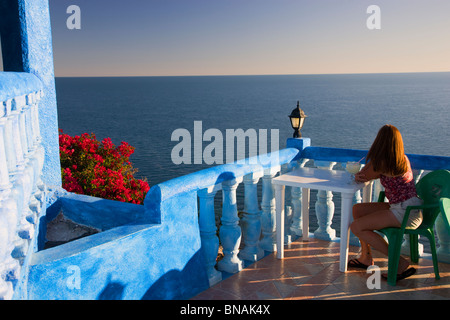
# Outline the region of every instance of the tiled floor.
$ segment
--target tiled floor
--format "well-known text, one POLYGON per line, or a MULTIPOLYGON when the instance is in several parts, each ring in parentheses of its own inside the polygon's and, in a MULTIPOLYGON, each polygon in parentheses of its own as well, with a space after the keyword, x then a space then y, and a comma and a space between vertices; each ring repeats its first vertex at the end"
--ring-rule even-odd
MULTIPOLYGON (((278 260, 275 254, 271 254, 246 268, 240 272, 229 277, 193 298, 193 300, 247 300, 336 299, 446 299, 450 300, 450 264, 439 263, 441 280, 435 280, 431 259, 420 259, 418 264, 413 266, 417 269, 417 273, 413 276, 398 282, 396 286, 390 286, 382 279, 380 289, 369 289, 366 284, 371 275, 364 270, 354 269, 342 274, 339 270, 339 243, 312 239, 307 242, 298 240, 286 247, 284 260, 278 260)), ((387 273, 387 259, 383 256, 374 252, 376 265, 380 267, 382 273, 387 273)), ((359 249, 358 247, 350 247, 350 257, 356 255, 359 249)))

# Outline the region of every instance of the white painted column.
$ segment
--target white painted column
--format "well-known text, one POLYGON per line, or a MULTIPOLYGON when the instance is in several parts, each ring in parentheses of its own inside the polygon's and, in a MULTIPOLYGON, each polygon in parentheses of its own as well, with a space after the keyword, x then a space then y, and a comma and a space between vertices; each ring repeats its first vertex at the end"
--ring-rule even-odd
MULTIPOLYGON (((333 200, 333 194, 331 191, 327 191, 319 190, 317 194, 317 200, 315 205, 315 209, 319 227, 314 233, 314 236, 319 239, 327 240, 331 240, 335 239, 336 235, 336 231, 331 228, 332 221, 334 214, 335 210, 335 206, 333 200)), ((315 161, 315 165, 319 168, 325 170, 331 170, 337 162, 321 161, 315 161)))
POLYGON ((0 191, 10 189, 13 185, 10 183, 8 166, 7 161, 5 143, 5 135, 4 133, 7 120, 6 117, 0 117, 0 191))
POLYGON ((239 225, 239 221, 236 198, 236 190, 240 182, 242 182, 242 178, 239 178, 222 182, 223 205, 222 216, 221 220, 222 224, 219 231, 220 240, 223 248, 224 258, 218 262, 218 270, 230 273, 235 273, 241 271, 243 267, 243 261, 238 257, 240 242, 241 244, 241 229, 239 225))
POLYGON ((272 180, 275 176, 280 170, 280 166, 276 166, 265 170, 262 182, 262 201, 261 205, 262 211, 261 219, 262 233, 262 238, 260 242, 261 248, 266 251, 272 252, 276 251, 276 214, 274 188, 272 184, 272 180))
POLYGON ((7 109, 7 104, 1 101, 0 106, 0 299, 11 299, 13 294, 13 283, 9 279, 9 274, 17 274, 14 270, 19 268, 18 262, 12 258, 11 253, 13 249, 13 241, 16 235, 17 220, 18 212, 16 203, 13 198, 13 193, 11 192, 12 184, 10 180, 6 152, 6 137, 5 133, 10 109, 7 109))
MULTIPOLYGON (((302 189, 299 187, 291 187, 291 199, 292 217, 292 221, 290 227, 291 234, 302 237, 302 189)), ((306 159, 302 159, 297 166, 292 169, 294 170, 298 167, 304 167, 304 166, 308 160, 306 159)))
POLYGON ((256 262, 264 256, 264 252, 259 245, 259 240, 261 233, 261 211, 258 204, 257 184, 259 180, 263 175, 263 171, 259 172, 254 172, 243 177, 245 195, 244 204, 244 212, 243 217, 241 220, 242 233, 243 237, 244 248, 240 250, 239 255, 241 259, 256 262))
POLYGON ((13 257, 18 259, 22 265, 29 243, 34 234, 34 216, 29 207, 29 201, 31 194, 34 174, 33 168, 29 166, 27 140, 26 135, 25 120, 23 111, 26 101, 25 95, 13 99, 12 104, 11 118, 12 124, 12 135, 14 146, 14 153, 16 161, 16 166, 13 175, 13 186, 12 191, 18 207, 18 227, 16 240, 14 241, 15 247, 12 253, 13 257))
POLYGON ((219 239, 217 235, 217 229, 215 220, 214 201, 215 194, 220 188, 220 186, 214 186, 209 188, 203 189, 198 192, 199 202, 199 225, 201 241, 202 251, 205 259, 206 269, 209 281, 209 285, 212 286, 222 280, 222 274, 215 269, 219 246, 219 239))

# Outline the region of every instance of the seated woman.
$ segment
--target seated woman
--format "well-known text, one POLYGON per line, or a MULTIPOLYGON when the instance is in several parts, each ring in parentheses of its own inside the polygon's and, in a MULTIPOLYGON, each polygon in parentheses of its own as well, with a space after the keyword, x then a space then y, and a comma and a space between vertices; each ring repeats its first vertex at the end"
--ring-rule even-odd
MULTIPOLYGON (((361 253, 359 257, 349 261, 348 267, 367 269, 373 262, 371 247, 388 256, 388 244, 383 237, 374 231, 389 227, 400 227, 407 207, 414 205, 421 205, 422 201, 417 196, 414 179, 409 160, 405 154, 402 137, 398 129, 391 125, 385 125, 380 130, 367 155, 366 166, 354 176, 356 181, 363 182, 379 178, 384 188, 389 203, 364 203, 356 204, 353 208, 353 214, 354 220, 350 227, 353 233, 359 238, 361 245, 361 253)), ((412 275, 416 272, 416 268, 409 268, 409 262, 404 257, 400 257, 397 280, 401 280, 412 275)), ((407 228, 417 228, 423 219, 421 210, 411 210, 407 228)))

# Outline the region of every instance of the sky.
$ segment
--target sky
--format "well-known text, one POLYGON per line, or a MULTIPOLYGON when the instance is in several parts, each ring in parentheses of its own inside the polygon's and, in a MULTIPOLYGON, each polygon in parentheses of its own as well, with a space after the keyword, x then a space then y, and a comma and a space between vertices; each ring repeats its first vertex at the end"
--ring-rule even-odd
POLYGON ((307 74, 425 72, 450 71, 450 18, 450 1, 444 0, 205 0, 49 0, 52 26, 55 68, 55 76, 145 76, 212 75, 307 74), (81 11, 80 29, 68 30, 66 22, 71 15, 65 12, 70 5, 77 5, 81 11), (372 15, 366 12, 368 7, 374 4, 380 7, 380 30, 367 29, 366 21, 372 15))

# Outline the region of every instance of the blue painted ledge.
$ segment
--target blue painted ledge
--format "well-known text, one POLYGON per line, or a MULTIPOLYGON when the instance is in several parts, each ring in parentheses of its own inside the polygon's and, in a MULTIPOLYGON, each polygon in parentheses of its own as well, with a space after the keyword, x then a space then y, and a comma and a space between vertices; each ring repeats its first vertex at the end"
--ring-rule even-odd
POLYGON ((48 222, 52 220, 62 211, 66 217, 80 224, 91 226, 103 231, 128 224, 136 222, 136 220, 143 216, 144 210, 144 206, 105 199, 89 196, 70 193, 63 190, 58 192, 57 200, 48 208, 46 216, 48 222))
POLYGON ((39 78, 34 75, 29 73, 9 72, 0 72, 0 101, 6 101, 10 99, 28 94, 32 92, 36 92, 43 89, 43 85, 39 78))
MULTIPOLYGON (((160 224, 148 223, 144 221, 144 206, 125 203, 69 193, 59 189, 54 196, 57 200, 47 209, 47 215, 41 225, 45 225, 62 210, 65 216, 76 222, 96 227, 103 230, 102 232, 32 254, 28 267, 27 282, 17 296, 18 299, 41 300, 79 300, 124 299, 128 300, 149 299, 186 299, 208 288, 208 280, 203 265, 197 217, 191 214, 195 208, 186 206, 184 211, 179 212, 176 219, 160 224), (79 286, 73 285, 75 276, 79 277, 79 286)), ((45 232, 44 227, 38 236, 43 239, 45 232)), ((192 200, 190 196, 181 198, 192 200)))
POLYGON ((190 191, 196 191, 219 184, 225 181, 234 179, 245 175, 254 172, 262 171, 271 167, 288 163, 294 160, 299 154, 299 150, 293 147, 263 155, 245 159, 241 161, 237 161, 233 163, 216 166, 173 179, 162 183, 152 187, 146 197, 146 201, 147 205, 146 210, 152 208, 154 201, 149 201, 150 199, 160 202, 179 194, 190 191))

